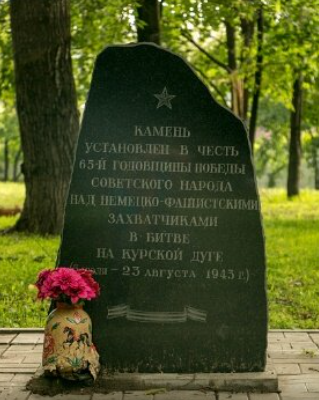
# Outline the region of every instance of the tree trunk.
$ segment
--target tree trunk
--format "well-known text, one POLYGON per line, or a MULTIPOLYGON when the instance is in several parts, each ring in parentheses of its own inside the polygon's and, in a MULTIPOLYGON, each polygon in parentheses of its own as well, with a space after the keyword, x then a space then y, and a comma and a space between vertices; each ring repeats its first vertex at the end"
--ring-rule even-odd
POLYGON ((3 181, 6 182, 8 181, 9 175, 9 139, 5 138, 4 141, 4 170, 3 181))
POLYGON ((289 162, 288 171, 287 190, 288 198, 299 194, 300 165, 301 159, 301 123, 302 101, 302 76, 301 71, 298 76, 295 80, 293 86, 293 92, 292 101, 293 109, 291 113, 290 128, 289 162))
POLYGON ((76 96, 72 70, 70 51, 70 17, 68 0, 10 0, 10 6, 11 24, 14 54, 16 86, 17 105, 24 162, 22 166, 26 187, 26 197, 22 214, 16 225, 15 229, 21 231, 28 231, 43 234, 57 234, 61 232, 63 221, 63 210, 72 168, 75 145, 78 133, 78 114, 76 104, 76 96))
POLYGON ((20 146, 14 158, 13 169, 13 173, 12 177, 14 182, 17 182, 20 176, 21 172, 18 167, 19 167, 19 163, 22 152, 22 150, 20 146))
POLYGON ((275 188, 276 186, 276 174, 272 173, 269 173, 268 176, 268 188, 275 188))
POLYGON ((249 127, 249 136, 252 154, 254 150, 254 146, 256 131, 257 120, 259 100, 261 91, 261 87, 263 67, 263 35, 264 31, 263 14, 263 10, 261 7, 258 11, 257 22, 257 47, 256 64, 255 77, 253 98, 252 105, 249 127))
POLYGON ((312 154, 314 170, 314 186, 315 190, 319 190, 319 168, 318 155, 318 151, 315 143, 313 141, 312 150, 312 154))
MULTIPOLYGON (((245 60, 247 63, 247 52, 250 48, 252 43, 254 32, 254 20, 249 20, 241 17, 241 28, 243 39, 243 44, 244 44, 242 53, 241 58, 241 64, 244 64, 245 60)), ((244 77, 243 82, 243 117, 244 121, 247 121, 249 102, 250 92, 247 86, 248 81, 247 77, 244 77)))
POLYGON ((318 162, 316 159, 315 170, 315 184, 314 186, 316 190, 319 190, 319 167, 318 162))
POLYGON ((236 56, 236 34, 235 29, 230 23, 226 21, 225 23, 226 29, 226 36, 228 59, 228 65, 230 72, 231 83, 232 91, 231 93, 232 97, 232 111, 241 118, 244 119, 244 107, 243 103, 244 99, 243 92, 243 84, 242 80, 238 76, 236 56))
POLYGON ((137 10, 139 22, 137 26, 137 30, 138 42, 152 42, 160 45, 160 5, 158 0, 142 0, 138 3, 140 4, 137 10))
POLYGON ((230 71, 231 85, 231 106, 232 110, 235 114, 239 115, 239 108, 238 101, 237 86, 236 79, 237 81, 236 73, 237 67, 235 49, 236 44, 235 37, 235 30, 233 26, 227 21, 225 21, 226 33, 227 52, 228 60, 228 66, 230 71))

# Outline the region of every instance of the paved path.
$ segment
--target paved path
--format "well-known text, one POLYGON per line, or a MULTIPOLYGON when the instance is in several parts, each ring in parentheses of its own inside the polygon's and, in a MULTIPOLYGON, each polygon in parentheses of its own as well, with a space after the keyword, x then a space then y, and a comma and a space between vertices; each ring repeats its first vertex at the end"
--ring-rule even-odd
MULTIPOLYGON (((319 331, 280 331, 274 330, 269 332, 268 357, 279 375, 279 385, 280 393, 262 394, 239 394, 206 392, 202 391, 179 391, 163 392, 159 391, 141 392, 116 392, 108 394, 80 395, 61 395, 52 397, 53 400, 172 400, 308 400, 319 400, 319 331)), ((42 330, 6 330, 0 329, 0 400, 43 400, 44 396, 34 395, 25 390, 26 383, 33 375, 40 365, 42 349, 43 335, 42 330)))

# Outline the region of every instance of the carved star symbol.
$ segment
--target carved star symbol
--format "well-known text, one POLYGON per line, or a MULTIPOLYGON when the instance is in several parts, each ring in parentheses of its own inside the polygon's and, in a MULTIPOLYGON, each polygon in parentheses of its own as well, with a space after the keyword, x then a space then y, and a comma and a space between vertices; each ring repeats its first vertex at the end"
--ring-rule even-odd
POLYGON ((157 109, 163 106, 165 106, 169 108, 170 109, 172 109, 171 100, 175 98, 177 96, 173 95, 169 95, 166 87, 165 86, 161 94, 154 94, 154 95, 159 101, 157 105, 157 109))

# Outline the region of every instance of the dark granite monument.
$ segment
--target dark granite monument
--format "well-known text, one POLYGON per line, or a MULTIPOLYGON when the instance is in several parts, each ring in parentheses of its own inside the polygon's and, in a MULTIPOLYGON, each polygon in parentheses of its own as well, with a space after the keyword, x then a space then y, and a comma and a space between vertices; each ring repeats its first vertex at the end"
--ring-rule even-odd
POLYGON ((265 253, 259 201, 246 131, 242 122, 213 99, 208 90, 182 58, 152 44, 108 47, 98 56, 84 115, 66 209, 62 244, 59 259, 59 265, 94 269, 102 290, 100 298, 88 305, 94 328, 94 339, 103 360, 110 371, 169 372, 224 372, 263 371, 266 358, 267 313, 265 281, 265 253))

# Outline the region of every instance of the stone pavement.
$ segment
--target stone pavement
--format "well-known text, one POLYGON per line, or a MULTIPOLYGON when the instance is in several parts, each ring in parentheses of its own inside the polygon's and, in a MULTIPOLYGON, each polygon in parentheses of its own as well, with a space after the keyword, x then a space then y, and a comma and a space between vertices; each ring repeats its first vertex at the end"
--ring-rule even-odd
MULTIPOLYGON (((306 331, 302 330, 270 330, 269 335, 268 358, 277 372, 279 380, 279 393, 262 394, 244 393, 237 394, 225 393, 216 393, 204 388, 200 391, 192 391, 184 390, 178 391, 152 390, 145 392, 115 392, 107 394, 79 395, 59 395, 51 398, 55 400, 181 400, 309 400, 319 400, 319 330, 306 331)), ((31 394, 24 387, 39 367, 41 360, 43 333, 42 329, 26 329, 20 330, 0 329, 0 400, 34 400, 43 399, 43 396, 31 394)))

